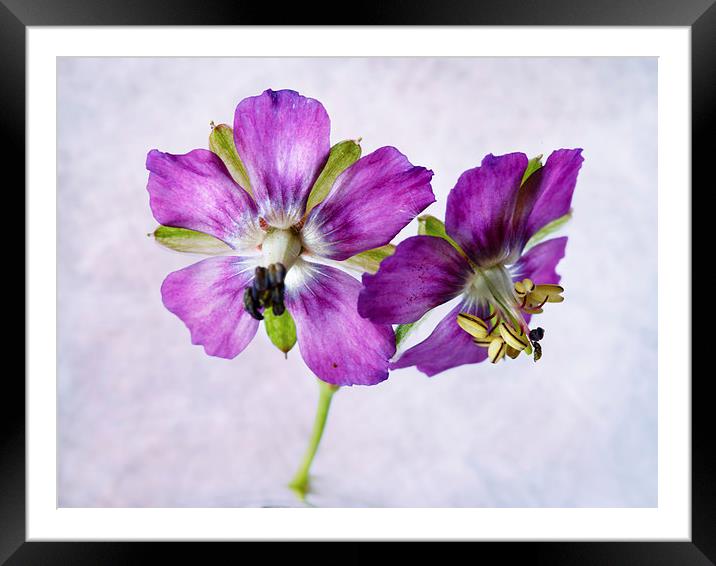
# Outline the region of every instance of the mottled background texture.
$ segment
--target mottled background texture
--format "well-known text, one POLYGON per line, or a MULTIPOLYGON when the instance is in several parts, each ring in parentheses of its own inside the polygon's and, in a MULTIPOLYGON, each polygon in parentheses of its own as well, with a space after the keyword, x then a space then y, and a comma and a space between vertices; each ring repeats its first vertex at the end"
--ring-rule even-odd
MULTIPOLYGON (((543 359, 537 364, 526 358, 497 365, 462 366, 429 379, 414 369, 398 370, 381 386, 344 388, 336 396, 324 442, 315 463, 315 504, 332 506, 485 507, 637 507, 657 505, 657 60, 626 58, 522 58, 184 59, 62 58, 58 60, 58 323, 59 505, 64 507, 171 506, 221 507, 291 504, 285 485, 302 454, 311 427, 317 388, 296 347, 285 360, 261 330, 246 351, 233 361, 211 358, 191 342, 185 325, 162 306, 159 288, 165 275, 197 259, 160 248, 147 235, 156 225, 149 208, 144 161, 149 148, 179 153, 207 145, 210 121, 231 123, 237 101, 267 89, 291 88, 322 101, 332 119, 332 142, 362 136, 364 154, 386 144, 398 147, 413 163, 433 168, 436 203, 426 211, 442 217, 447 195, 461 172, 478 164, 485 154, 523 151, 532 156, 563 147, 584 147, 585 161, 576 190, 566 258, 559 267, 567 301, 549 308, 539 321, 546 330, 543 359)), ((415 221, 398 236, 400 240, 416 232, 415 221)), ((431 321, 414 338, 427 335, 431 321)))

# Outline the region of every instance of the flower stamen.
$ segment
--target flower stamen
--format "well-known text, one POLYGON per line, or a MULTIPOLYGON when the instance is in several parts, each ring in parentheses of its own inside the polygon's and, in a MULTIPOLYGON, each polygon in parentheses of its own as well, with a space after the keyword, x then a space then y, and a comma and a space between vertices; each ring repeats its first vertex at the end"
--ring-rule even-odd
POLYGON ((488 357, 493 364, 498 362, 505 356, 507 349, 507 345, 502 338, 494 338, 488 347, 488 357))
POLYGON ((491 314, 484 319, 468 313, 458 313, 457 318, 458 325, 471 336, 474 344, 488 349, 488 357, 492 363, 496 363, 507 356, 514 360, 522 352, 533 357, 536 362, 542 357, 542 347, 540 343, 544 336, 544 328, 538 327, 530 330, 519 313, 538 314, 543 312, 543 307, 549 302, 557 303, 564 300, 561 294, 564 290, 561 286, 552 284, 535 284, 529 277, 514 283, 513 309, 505 308, 504 301, 497 300, 495 293, 491 293, 496 301, 495 305, 489 300, 491 314), (487 322, 494 318, 494 324, 490 327, 487 322))
POLYGON ((504 321, 499 324, 499 332, 502 338, 508 345, 516 350, 521 351, 525 349, 529 344, 529 343, 522 330, 518 331, 507 324, 504 321))
POLYGON ((457 319, 458 325, 475 339, 484 339, 488 334, 488 328, 486 323, 478 317, 467 313, 459 313, 457 319))
POLYGON ((540 327, 538 327, 529 331, 529 338, 533 343, 538 342, 543 339, 544 335, 544 329, 540 327))
POLYGON ((544 336, 544 328, 538 327, 529 332, 529 337, 533 347, 534 351, 534 361, 537 362, 542 356, 542 348, 539 342, 544 336))
POLYGON ((273 315, 280 316, 285 310, 284 298, 285 290, 285 286, 284 282, 287 271, 284 265, 280 263, 275 263, 266 267, 256 267, 254 279, 252 285, 244 290, 244 306, 246 310, 251 316, 257 320, 263 320, 263 316, 261 312, 262 308, 272 308, 273 315))

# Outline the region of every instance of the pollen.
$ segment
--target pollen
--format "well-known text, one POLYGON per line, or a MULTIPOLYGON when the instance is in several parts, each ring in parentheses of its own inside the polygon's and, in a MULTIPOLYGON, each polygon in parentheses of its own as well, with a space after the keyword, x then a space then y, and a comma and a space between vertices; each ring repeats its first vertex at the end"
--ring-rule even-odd
POLYGON ((500 338, 498 337, 492 340, 488 348, 488 356, 490 360, 493 364, 504 358, 507 350, 507 344, 500 338))
POLYGON ((553 284, 546 284, 536 285, 530 278, 526 278, 521 281, 515 282, 514 286, 515 292, 520 301, 520 309, 529 314, 539 314, 543 312, 543 308, 546 303, 558 303, 563 301, 564 297, 561 295, 564 291, 563 287, 553 284))
POLYGON ((524 314, 540 314, 547 303, 558 303, 564 300, 562 294, 564 290, 561 286, 552 284, 535 284, 529 277, 514 283, 514 303, 506 310, 504 304, 494 305, 490 303, 490 315, 484 319, 469 313, 462 312, 457 315, 457 322, 461 329, 468 333, 476 346, 486 348, 489 360, 494 364, 507 357, 515 359, 523 352, 527 355, 533 354, 535 363, 542 357, 542 347, 540 343, 546 333, 542 327, 529 328, 525 321, 524 314))
POLYGON ((488 328, 487 323, 478 317, 467 313, 459 313, 457 317, 458 325, 467 332, 474 338, 483 339, 488 335, 488 328))

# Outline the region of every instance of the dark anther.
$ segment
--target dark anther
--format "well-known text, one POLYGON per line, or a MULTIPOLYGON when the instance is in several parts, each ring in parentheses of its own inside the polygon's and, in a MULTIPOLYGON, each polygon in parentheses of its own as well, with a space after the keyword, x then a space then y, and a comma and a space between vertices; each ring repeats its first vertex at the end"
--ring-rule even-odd
POLYGON ((267 272, 269 286, 272 287, 275 285, 276 281, 276 264, 271 264, 268 268, 268 274, 267 272))
POLYGON ((287 271, 284 265, 280 263, 276 263, 278 264, 275 264, 276 268, 276 282, 280 284, 284 284, 285 278, 287 271))
POLYGON ((263 267, 256 267, 255 271, 254 286, 258 292, 265 291, 270 285, 270 279, 268 275, 267 269, 263 267))
POLYGON ((284 290, 283 285, 275 285, 271 291, 271 303, 282 303, 284 296, 284 290))
POLYGON ((538 327, 529 331, 529 337, 532 342, 538 342, 543 339, 544 335, 544 329, 540 327, 538 327))
POLYGON ((252 294, 253 289, 251 287, 247 287, 244 292, 243 300, 244 304, 246 310, 250 312, 253 307, 254 302, 254 298, 252 294))
POLYGON ((251 287, 246 289, 249 289, 254 303, 260 307, 261 303, 261 294, 257 289, 255 285, 251 287))
POLYGON ((284 291, 283 284, 278 284, 272 289, 271 294, 271 304, 274 315, 280 316, 285 311, 284 298, 284 291))
POLYGON ((538 342, 534 342, 533 344, 534 352, 534 361, 537 362, 542 356, 542 350, 541 346, 538 342))
POLYGON ((271 264, 268 268, 268 281, 269 287, 273 287, 279 284, 283 284, 285 278, 286 272, 286 268, 280 263, 271 264))
POLYGON ((272 307, 272 311, 275 316, 281 316, 285 311, 285 306, 283 302, 279 303, 274 303, 272 307))
POLYGON ((275 263, 266 267, 256 267, 253 282, 251 286, 246 288, 244 294, 244 306, 251 316, 258 320, 262 320, 264 318, 261 312, 262 308, 272 308, 273 314, 279 316, 285 312, 284 297, 284 281, 287 269, 281 263, 275 263))
POLYGON ((254 297, 254 289, 247 287, 244 293, 244 305, 246 310, 251 316, 257 320, 262 320, 264 317, 259 311, 260 306, 254 297))

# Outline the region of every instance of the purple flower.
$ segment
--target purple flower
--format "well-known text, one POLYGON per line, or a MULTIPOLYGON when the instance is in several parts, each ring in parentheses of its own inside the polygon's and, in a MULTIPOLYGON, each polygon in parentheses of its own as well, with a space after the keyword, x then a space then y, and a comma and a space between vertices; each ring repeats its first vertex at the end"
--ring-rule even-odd
POLYGON ((460 302, 437 326, 427 339, 407 351, 391 365, 391 369, 414 366, 430 376, 459 365, 480 362, 488 358, 494 363, 507 356, 516 357, 523 351, 539 360, 544 329, 528 327, 532 315, 540 313, 547 302, 562 302, 560 278, 555 269, 565 250, 567 237, 552 239, 525 249, 528 242, 540 230, 569 213, 577 176, 583 160, 580 149, 569 150, 562 149, 552 153, 544 166, 531 173, 527 157, 521 153, 485 157, 480 166, 463 173, 448 197, 443 237, 423 235, 409 238, 398 245, 395 254, 383 261, 376 275, 365 274, 358 305, 359 313, 377 323, 413 323, 434 307, 460 296, 460 302))
POLYGON ((433 172, 413 165, 394 147, 383 147, 355 161, 338 175, 329 141, 330 121, 322 103, 289 90, 267 92, 242 100, 235 110, 232 144, 228 125, 230 152, 197 149, 181 156, 150 150, 146 161, 151 209, 159 224, 184 230, 171 237, 186 238, 189 243, 167 244, 177 250, 220 254, 168 275, 161 288, 164 305, 188 326, 193 343, 202 345, 210 356, 235 358, 253 338, 263 314, 271 307, 275 316, 287 310, 295 321, 300 351, 307 365, 320 379, 335 385, 374 384, 387 378, 389 361, 395 352, 395 337, 389 324, 371 322, 359 316, 356 307, 361 284, 348 274, 324 263, 337 263, 388 243, 401 229, 434 200, 430 182, 433 172), (324 195, 316 187, 327 184, 324 195))

